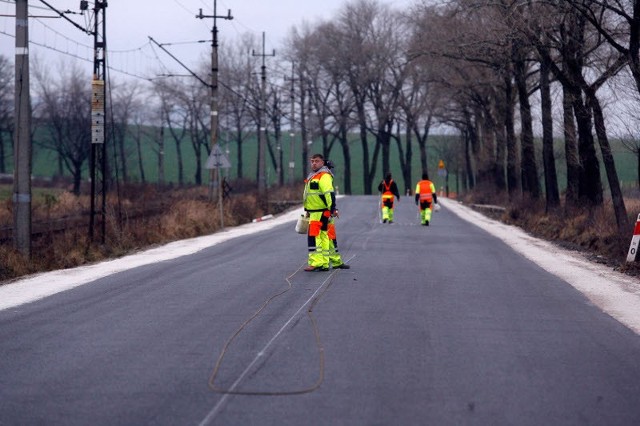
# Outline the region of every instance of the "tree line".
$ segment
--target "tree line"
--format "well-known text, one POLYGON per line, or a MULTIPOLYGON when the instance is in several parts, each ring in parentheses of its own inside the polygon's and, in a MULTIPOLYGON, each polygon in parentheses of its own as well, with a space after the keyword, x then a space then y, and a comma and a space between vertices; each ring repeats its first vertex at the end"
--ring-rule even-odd
MULTIPOLYGON (((268 63, 267 85, 260 85, 260 58, 249 53, 259 45, 256 35, 248 33, 230 42, 222 40, 219 52, 219 127, 235 147, 236 157, 231 159, 238 178, 258 181, 258 176, 245 175, 246 144, 255 141, 256 131, 265 131, 268 162, 279 186, 307 175, 308 140, 320 141, 324 156, 340 157, 346 170, 352 169, 352 151, 358 147, 364 194, 374 193, 377 176, 391 170, 393 152, 402 172, 398 184, 411 191, 414 177, 429 169, 428 147, 434 133, 444 129, 457 136, 437 152, 457 173, 465 189, 505 194, 509 199, 544 200, 547 211, 601 208, 610 196, 619 229, 626 229, 629 221, 612 153, 610 123, 619 115, 623 97, 627 101, 626 133, 617 135, 638 156, 632 110, 640 93, 640 6, 633 0, 474 0, 418 1, 408 10, 400 10, 376 0, 351 0, 328 19, 291 27, 284 46, 268 63), (286 153, 287 132, 295 133, 301 141, 297 161, 286 153), (561 194, 557 168, 559 160, 566 162, 566 189, 561 194), (299 164, 295 176, 287 175, 287 160, 299 164), (553 148, 556 140, 562 140, 562 153, 553 148), (411 170, 417 155, 421 170, 411 170), (606 187, 601 178, 601 166, 606 177, 606 187)), ((211 89, 199 79, 174 76, 159 77, 162 69, 152 69, 148 81, 111 80, 108 102, 109 175, 114 179, 147 181, 142 152, 149 146, 156 155, 158 182, 164 182, 166 140, 175 150, 178 184, 185 184, 184 150, 190 149, 196 160, 193 181, 200 185, 206 180, 202 166, 210 151, 211 89)), ((78 192, 90 153, 90 84, 81 66, 75 64, 54 70, 35 64, 32 88, 35 144, 56 152, 58 173, 74 176, 74 190, 78 192)), ((0 55, 0 173, 6 172, 11 156, 12 111, 11 62, 0 55)), ((200 61, 195 73, 207 80, 211 72, 209 59, 200 61)), ((351 175, 345 172, 342 193, 352 193, 351 175)))

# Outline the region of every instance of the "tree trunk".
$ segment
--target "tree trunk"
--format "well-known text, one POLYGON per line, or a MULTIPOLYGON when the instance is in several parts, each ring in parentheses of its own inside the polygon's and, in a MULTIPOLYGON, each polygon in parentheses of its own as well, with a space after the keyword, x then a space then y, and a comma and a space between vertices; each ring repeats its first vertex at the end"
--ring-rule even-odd
POLYGON ((636 152, 637 166, 637 180, 636 184, 639 190, 640 188, 640 150, 639 148, 636 152))
MULTIPOLYGON (((120 126, 116 125, 116 127, 122 126, 122 128, 117 130, 116 131, 118 135, 117 139, 117 143, 119 150, 120 165, 122 174, 122 182, 129 182, 129 178, 128 169, 127 159, 125 149, 125 139, 127 131, 127 124, 121 124, 120 126)), ((114 167, 117 171, 117 165, 114 165, 114 167)))
POLYGON ((345 124, 341 122, 340 137, 340 141, 344 162, 344 169, 342 173, 344 184, 343 192, 346 194, 352 194, 351 174, 350 176, 351 164, 351 158, 349 145, 348 140, 348 136, 349 132, 345 124))
POLYGON ((392 172, 390 168, 390 144, 392 125, 388 122, 384 122, 379 125, 378 132, 377 143, 381 145, 382 149, 382 167, 383 175, 387 173, 392 172))
POLYGON ((426 144, 430 130, 430 126, 432 117, 430 114, 425 124, 425 130, 423 134, 420 134, 419 130, 415 124, 414 127, 414 134, 416 135, 418 142, 420 154, 421 173, 428 173, 428 157, 426 144))
POLYGON ((493 179, 496 186, 499 191, 502 192, 506 191, 507 187, 505 176, 505 169, 507 146, 505 127, 502 118, 506 107, 504 98, 500 98, 494 103, 494 107, 492 111, 493 119, 495 126, 494 130, 496 146, 493 179))
POLYGON ((531 109, 526 79, 524 59, 518 55, 514 62, 514 73, 520 107, 521 129, 521 148, 522 156, 521 160, 522 168, 522 183, 523 191, 535 199, 540 198, 540 185, 537 172, 537 163, 535 157, 534 140, 533 135, 531 109))
POLYGON ((495 144, 494 140, 496 127, 490 110, 490 106, 485 105, 485 108, 481 111, 480 120, 482 124, 480 127, 480 135, 481 143, 478 160, 478 181, 488 183, 494 186, 495 180, 495 144))
POLYGON ((363 174, 364 184, 363 190, 365 195, 372 195, 372 181, 370 169, 369 150, 366 126, 366 115, 363 101, 357 101, 356 105, 358 118, 360 139, 363 154, 362 157, 363 174))
POLYGON ((73 165, 73 172, 72 170, 73 178, 73 194, 77 196, 81 195, 80 194, 81 185, 82 177, 82 163, 78 163, 74 162, 73 165))
POLYGON ((595 129, 598 139, 600 145, 603 162, 607 176, 611 194, 614 211, 619 232, 623 232, 627 231, 629 226, 627 213, 617 173, 613 156, 606 132, 604 118, 600 104, 594 91, 588 90, 586 94, 588 102, 593 112, 595 129))
MULTIPOLYGON (((404 159, 403 178, 405 182, 405 186, 404 193, 405 194, 412 190, 413 181, 412 178, 412 158, 413 154, 412 149, 412 135, 409 127, 407 127, 405 134, 405 145, 406 147, 404 159)), ((398 136, 400 136, 400 130, 399 132, 398 136)))
MULTIPOLYGON (((243 168, 243 151, 242 147, 243 143, 242 128, 238 121, 236 128, 237 154, 236 152, 237 158, 237 179, 243 179, 244 175, 243 168)), ((303 141, 304 143, 304 138, 303 141)))
POLYGON ((472 147, 473 143, 471 141, 471 135, 469 131, 464 132, 465 144, 465 166, 467 177, 466 181, 468 190, 473 190, 475 186, 475 181, 474 177, 473 170, 471 155, 472 147))
POLYGON ((579 181, 581 168, 579 158, 576 133, 576 128, 572 106, 573 104, 572 96, 568 88, 563 86, 563 114, 565 146, 565 151, 567 175, 567 185, 565 197, 565 206, 571 209, 579 206, 579 181))
POLYGON ((141 183, 146 183, 146 179, 144 167, 142 150, 140 126, 136 127, 136 133, 134 138, 136 143, 136 149, 137 153, 138 161, 137 160, 141 183))
POLYGON ((540 66, 540 78, 541 108, 543 139, 543 164, 545 180, 546 204, 546 212, 554 210, 559 207, 560 201, 553 143, 553 129, 552 106, 549 77, 549 68, 548 59, 542 58, 540 66))
POLYGON ((591 206, 599 206, 603 204, 603 191, 600 173, 599 161, 596 155, 595 145, 592 132, 592 122, 591 109, 582 101, 580 89, 571 87, 574 113, 576 118, 578 133, 578 150, 580 161, 578 193, 579 202, 584 200, 591 206))
POLYGON ((0 132, 0 173, 6 173, 5 158, 5 138, 3 137, 3 133, 1 130, 0 132))
POLYGON ((506 133, 507 167, 506 171, 507 177, 507 188, 511 201, 519 192, 520 187, 519 183, 518 164, 519 164, 517 140, 515 132, 515 127, 514 112, 515 106, 513 90, 513 86, 511 80, 511 75, 505 74, 505 97, 506 101, 505 108, 504 124, 506 133))

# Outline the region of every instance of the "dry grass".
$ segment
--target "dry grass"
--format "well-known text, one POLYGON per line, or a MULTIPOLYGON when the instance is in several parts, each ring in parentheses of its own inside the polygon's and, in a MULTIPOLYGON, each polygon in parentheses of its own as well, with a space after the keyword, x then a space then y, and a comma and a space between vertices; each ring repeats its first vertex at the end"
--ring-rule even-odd
MULTIPOLYGON (((70 268, 110 258, 119 257, 152 246, 182 239, 214 233, 221 228, 220 211, 218 204, 209 200, 208 190, 202 187, 159 191, 154 187, 130 187, 120 188, 119 195, 111 194, 107 197, 105 244, 99 244, 99 226, 94 232, 94 242, 89 242, 87 225, 70 229, 62 233, 46 233, 32 242, 32 257, 28 260, 14 250, 10 243, 0 245, 0 281, 6 281, 30 274, 52 270, 70 268)), ((242 193, 235 193, 223 202, 224 226, 231 227, 242 224, 268 213, 277 214, 291 206, 280 202, 270 202, 253 190, 242 193)), ((32 222, 43 221, 67 216, 78 216, 89 210, 90 197, 76 197, 66 191, 58 195, 43 198, 32 205, 32 222)), ((299 199, 302 192, 302 187, 284 187, 268 192, 269 200, 284 200, 299 199)), ((10 201, 4 201, 0 206, 0 226, 11 226, 13 219, 10 201)))
MULTIPOLYGON (((68 268, 125 255, 151 246, 212 233, 220 229, 219 207, 216 202, 210 202, 207 188, 201 187, 159 190, 153 186, 128 186, 120 188, 119 195, 110 194, 107 201, 106 244, 89 242, 87 226, 71 229, 63 233, 46 233, 32 242, 32 258, 28 262, 8 244, 0 245, 0 281, 5 281, 26 275, 51 270, 68 268)), ((629 263, 625 261, 637 216, 640 211, 640 199, 625 199, 631 229, 618 233, 610 201, 604 207, 589 211, 545 213, 544 202, 527 200, 510 203, 504 196, 496 195, 494 191, 477 191, 462 198, 466 204, 488 204, 505 206, 505 213, 494 218, 521 227, 537 237, 553 241, 565 247, 587 253, 592 259, 633 275, 640 275, 640 262, 629 263)), ((291 203, 300 200, 302 186, 296 186, 271 189, 265 198, 251 190, 252 185, 238 185, 231 197, 224 202, 224 227, 237 226, 268 213, 279 213, 291 207, 291 203)), ((52 191, 50 195, 41 196, 32 205, 32 220, 36 222, 74 215, 78 216, 89 210, 89 196, 76 197, 68 192, 52 191)), ((11 226, 13 219, 11 201, 0 201, 0 226, 11 226)))

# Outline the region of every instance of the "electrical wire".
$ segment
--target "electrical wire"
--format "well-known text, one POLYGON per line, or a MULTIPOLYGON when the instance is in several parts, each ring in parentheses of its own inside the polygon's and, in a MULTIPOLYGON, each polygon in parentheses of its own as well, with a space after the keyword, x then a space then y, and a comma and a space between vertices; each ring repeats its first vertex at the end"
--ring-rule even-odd
POLYGON ((284 279, 288 285, 286 289, 269 297, 254 314, 241 325, 225 343, 216 362, 208 383, 210 389, 217 393, 232 395, 275 396, 296 395, 309 393, 319 388, 324 379, 325 362, 324 351, 316 318, 313 314, 314 309, 332 285, 338 269, 334 270, 320 285, 314 293, 284 325, 276 335, 269 341, 265 347, 229 388, 223 388, 216 385, 215 381, 218 376, 220 367, 231 345, 247 326, 258 317, 261 312, 276 298, 283 295, 292 289, 291 279, 302 270, 302 266, 284 279), (307 315, 312 326, 318 355, 318 377, 314 383, 305 388, 275 391, 259 390, 235 390, 235 388, 258 360, 263 353, 308 304, 307 315))

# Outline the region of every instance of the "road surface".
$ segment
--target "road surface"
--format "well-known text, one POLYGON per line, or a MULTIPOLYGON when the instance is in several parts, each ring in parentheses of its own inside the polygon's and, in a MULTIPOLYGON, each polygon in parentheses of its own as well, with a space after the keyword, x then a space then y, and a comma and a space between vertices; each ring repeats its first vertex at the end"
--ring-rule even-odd
MULTIPOLYGON (((452 201, 434 215, 431 227, 420 226, 413 200, 401 197, 394 224, 379 224, 376 196, 355 196, 339 199, 341 217, 337 222, 339 247, 352 269, 310 273, 301 271, 306 262, 306 238, 293 232, 294 220, 235 237, 184 256, 146 263, 131 269, 118 267, 111 274, 27 303, 13 303, 0 311, 0 425, 30 424, 65 425, 377 425, 635 425, 640 424, 640 341, 632 323, 621 322, 555 271, 539 265, 491 233, 477 220, 464 220, 452 201)), ((0 298, 11 294, 13 284, 0 287, 0 298)))

